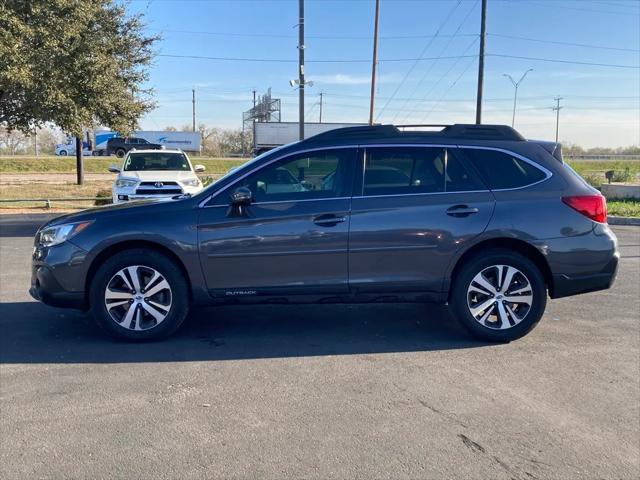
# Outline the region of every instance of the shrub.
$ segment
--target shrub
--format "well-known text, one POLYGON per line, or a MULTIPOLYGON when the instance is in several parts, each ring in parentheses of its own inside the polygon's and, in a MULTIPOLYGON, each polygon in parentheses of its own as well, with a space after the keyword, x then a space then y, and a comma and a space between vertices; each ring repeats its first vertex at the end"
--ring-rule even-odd
POLYGON ((97 206, 108 205, 112 203, 112 194, 111 190, 104 189, 98 191, 95 196, 100 198, 96 199, 94 203, 97 206))
POLYGON ((201 180, 204 188, 205 187, 206 187, 212 183, 213 183, 214 179, 212 176, 205 176, 201 178, 201 180))
POLYGON ((635 180, 635 175, 631 173, 629 168, 625 168, 625 170, 618 170, 614 171, 614 173, 612 181, 615 182, 630 182, 634 180, 635 180))
POLYGON ((604 178, 601 174, 595 173, 586 173, 582 175, 582 176, 585 181, 595 188, 600 189, 602 184, 604 183, 604 178))

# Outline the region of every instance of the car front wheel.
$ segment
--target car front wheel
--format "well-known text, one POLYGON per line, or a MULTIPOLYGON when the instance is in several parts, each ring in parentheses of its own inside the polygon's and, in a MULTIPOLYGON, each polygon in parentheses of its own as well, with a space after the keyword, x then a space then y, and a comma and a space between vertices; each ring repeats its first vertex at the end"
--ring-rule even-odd
POLYGON ((547 294, 544 279, 538 267, 529 259, 515 252, 496 248, 473 258, 464 264, 454 280, 451 298, 451 307, 457 319, 476 337, 493 342, 507 342, 522 337, 535 327, 545 311, 547 294))
POLYGON ((126 152, 124 149, 118 149, 115 151, 116 157, 121 158, 123 158, 125 156, 126 152))
POLYGON ((154 251, 142 249, 133 249, 118 253, 105 262, 97 271, 90 286, 90 300, 92 313, 97 323, 109 333, 117 338, 136 341, 156 340, 167 336, 176 331, 186 318, 189 307, 189 291, 186 280, 180 268, 168 258, 154 251))

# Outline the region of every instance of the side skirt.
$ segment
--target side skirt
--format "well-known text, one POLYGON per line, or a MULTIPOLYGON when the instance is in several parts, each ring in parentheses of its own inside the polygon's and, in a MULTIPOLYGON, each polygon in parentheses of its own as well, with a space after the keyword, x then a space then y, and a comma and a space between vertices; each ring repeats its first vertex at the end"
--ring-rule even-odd
POLYGON ((211 300, 210 304, 217 305, 248 305, 271 304, 317 304, 382 303, 445 303, 447 299, 447 292, 414 292, 374 293, 367 294, 359 293, 329 294, 297 294, 293 295, 257 294, 248 289, 245 292, 233 295, 228 295, 219 291, 209 290, 211 300))

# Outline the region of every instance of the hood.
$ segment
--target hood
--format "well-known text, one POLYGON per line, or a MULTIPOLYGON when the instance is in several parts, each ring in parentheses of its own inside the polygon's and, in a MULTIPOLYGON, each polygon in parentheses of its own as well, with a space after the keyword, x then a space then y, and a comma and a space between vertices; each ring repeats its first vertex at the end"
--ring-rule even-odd
POLYGON ((120 178, 136 179, 140 181, 154 181, 152 182, 161 181, 159 182, 168 181, 178 181, 196 177, 196 174, 192 171, 172 171, 150 170, 146 170, 144 171, 122 171, 120 174, 120 178))
POLYGON ((157 199, 139 200, 130 203, 114 204, 91 208, 77 212, 66 214, 55 218, 44 224, 41 228, 52 225, 56 225, 64 223, 78 222, 86 220, 94 220, 101 217, 116 215, 120 213, 133 213, 137 210, 143 208, 147 209, 170 203, 178 203, 189 198, 177 199, 170 197, 162 197, 157 199))

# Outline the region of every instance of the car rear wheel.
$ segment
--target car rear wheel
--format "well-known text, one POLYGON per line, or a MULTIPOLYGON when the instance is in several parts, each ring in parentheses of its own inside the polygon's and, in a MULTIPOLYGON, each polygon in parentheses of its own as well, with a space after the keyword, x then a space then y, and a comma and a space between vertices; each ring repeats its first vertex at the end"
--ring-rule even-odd
POLYGON ((126 152, 124 149, 117 149, 115 152, 116 156, 119 158, 123 158, 125 156, 126 152))
POLYGON ((62 150, 59 152, 59 156, 67 156, 67 152, 66 150, 62 150))
POLYGON ((538 267, 529 259, 515 252, 501 249, 493 249, 475 257, 466 262, 454 279, 451 298, 451 306, 457 319, 476 337, 493 342, 507 342, 522 337, 535 327, 545 311, 547 294, 544 279, 538 267))
POLYGON ((110 334, 118 338, 136 341, 156 340, 168 336, 177 330, 186 317, 189 307, 189 293, 186 280, 179 267, 168 258, 154 251, 142 249, 132 249, 114 255, 100 267, 93 278, 90 288, 90 302, 93 315, 97 323, 110 334))

